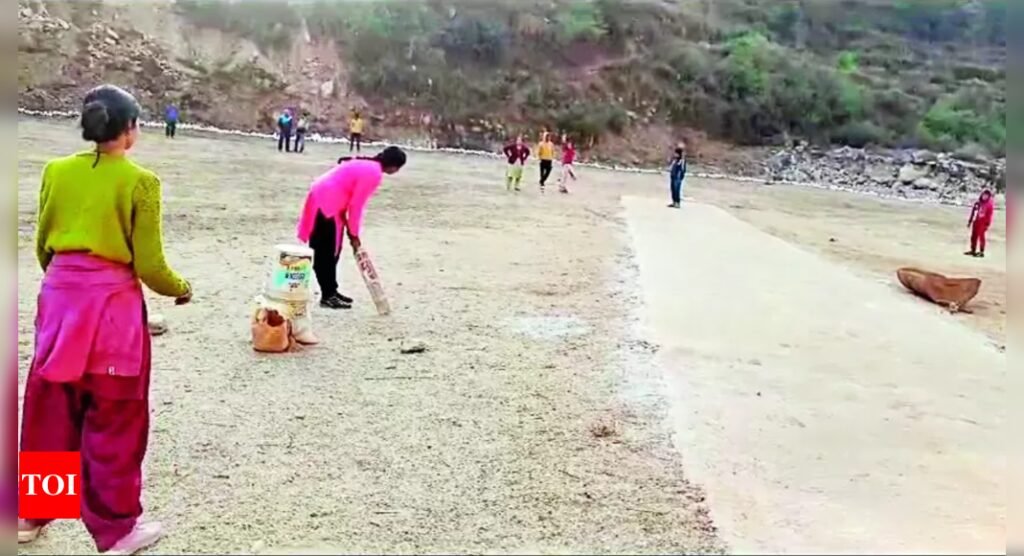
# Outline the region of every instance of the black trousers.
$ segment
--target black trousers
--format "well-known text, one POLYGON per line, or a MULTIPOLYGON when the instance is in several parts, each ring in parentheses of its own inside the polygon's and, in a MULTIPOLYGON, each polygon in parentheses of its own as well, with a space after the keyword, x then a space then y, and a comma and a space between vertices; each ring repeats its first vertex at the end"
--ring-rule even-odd
POLYGON ((547 180, 552 172, 553 166, 553 160, 540 160, 540 183, 541 187, 545 186, 547 180))
POLYGON ((356 152, 361 152, 361 140, 362 134, 358 133, 352 133, 350 136, 350 153, 355 147, 356 152))
POLYGON ((291 132, 280 131, 279 133, 278 150, 281 151, 291 152, 291 132))
POLYGON ((295 152, 300 153, 304 152, 305 139, 304 139, 306 131, 297 131, 295 136, 294 143, 294 148, 295 152))
POLYGON ((177 121, 166 121, 165 133, 166 137, 172 138, 175 137, 176 131, 176 127, 177 121))
POLYGON ((309 242, 309 247, 314 251, 313 270, 321 290, 322 300, 338 294, 337 270, 340 254, 336 242, 337 227, 334 219, 328 218, 318 211, 309 242))

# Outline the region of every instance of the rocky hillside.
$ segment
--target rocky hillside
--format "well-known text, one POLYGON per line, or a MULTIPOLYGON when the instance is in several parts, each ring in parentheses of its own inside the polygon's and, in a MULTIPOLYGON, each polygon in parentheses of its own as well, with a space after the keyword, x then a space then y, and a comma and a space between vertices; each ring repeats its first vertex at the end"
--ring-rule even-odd
POLYGON ((698 146, 699 157, 726 165, 750 165, 755 158, 728 145, 783 145, 799 138, 812 143, 958 150, 970 158, 1002 156, 1005 150, 1006 0, 668 0, 637 2, 618 0, 422 0, 278 0, 77 1, 19 0, 19 101, 24 108, 74 110, 83 90, 103 80, 130 86, 154 115, 168 101, 179 103, 187 120, 233 128, 270 131, 274 113, 286 106, 310 111, 319 131, 341 133, 348 108, 360 107, 371 116, 370 134, 454 146, 489 148, 511 134, 545 128, 573 133, 589 156, 637 162, 663 159, 666 146, 683 137, 698 146))

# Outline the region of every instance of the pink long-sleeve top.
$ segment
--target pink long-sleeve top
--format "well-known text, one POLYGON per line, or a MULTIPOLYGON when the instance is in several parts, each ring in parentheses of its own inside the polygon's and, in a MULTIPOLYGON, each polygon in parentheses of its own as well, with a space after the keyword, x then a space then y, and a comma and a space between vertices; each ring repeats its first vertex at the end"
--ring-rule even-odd
POLYGON ((360 237, 362 220, 367 203, 380 185, 382 178, 382 169, 380 163, 374 160, 356 159, 340 164, 314 181, 307 196, 297 227, 297 238, 307 244, 311 236, 318 212, 323 213, 325 217, 334 218, 336 225, 336 253, 341 251, 341 236, 343 228, 347 225, 349 235, 360 237))

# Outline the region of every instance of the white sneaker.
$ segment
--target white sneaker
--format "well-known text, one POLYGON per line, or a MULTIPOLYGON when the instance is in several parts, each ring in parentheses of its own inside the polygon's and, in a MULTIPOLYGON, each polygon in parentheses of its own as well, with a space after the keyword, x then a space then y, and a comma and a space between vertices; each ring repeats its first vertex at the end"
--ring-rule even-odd
POLYGON ((17 540, 18 544, 26 544, 35 541, 39 536, 43 526, 35 525, 33 521, 22 519, 18 519, 17 540))
POLYGON ((138 522, 133 530, 120 540, 110 549, 102 554, 104 555, 121 556, 130 556, 157 543, 161 538, 163 534, 161 523, 156 522, 138 522))

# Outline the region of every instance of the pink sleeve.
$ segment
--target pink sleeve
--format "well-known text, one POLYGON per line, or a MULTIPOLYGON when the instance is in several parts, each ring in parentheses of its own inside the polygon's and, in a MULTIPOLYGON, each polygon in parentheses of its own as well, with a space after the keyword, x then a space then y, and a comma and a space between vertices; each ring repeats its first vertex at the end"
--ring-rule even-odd
POLYGON ((360 177, 348 205, 346 214, 348 233, 353 236, 360 237, 362 221, 366 206, 370 198, 380 184, 380 175, 366 175, 360 177))

